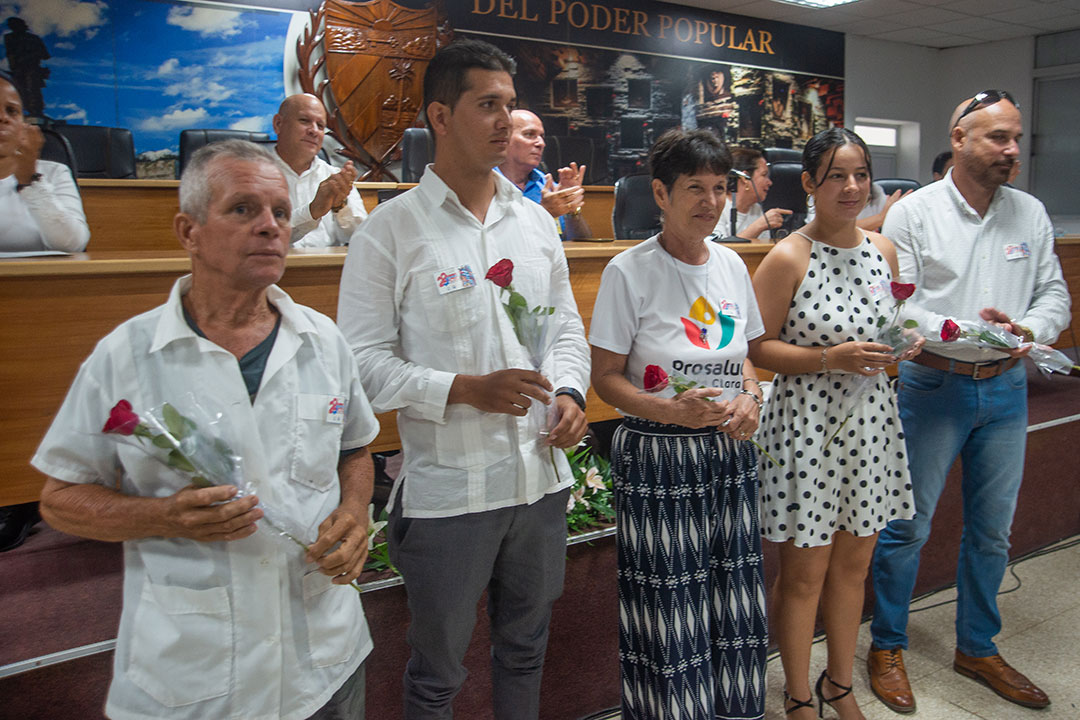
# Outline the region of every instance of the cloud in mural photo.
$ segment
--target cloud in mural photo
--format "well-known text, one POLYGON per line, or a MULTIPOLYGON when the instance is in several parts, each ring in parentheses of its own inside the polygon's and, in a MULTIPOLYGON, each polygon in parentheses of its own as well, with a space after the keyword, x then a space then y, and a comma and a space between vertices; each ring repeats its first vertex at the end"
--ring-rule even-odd
MULTIPOLYGON (((28 33, 39 38, 46 55, 38 58, 45 84, 40 89, 45 116, 57 122, 130 128, 143 171, 149 170, 146 161, 176 155, 180 130, 187 128, 228 128, 271 133, 271 119, 284 95, 282 62, 284 41, 291 13, 232 10, 146 0, 24 0, 20 2, 0 2, 0 19, 6 20, 5 37, 13 33, 10 17, 24 21, 28 33)), ((23 61, 8 41, 0 66, 14 72, 23 61)))

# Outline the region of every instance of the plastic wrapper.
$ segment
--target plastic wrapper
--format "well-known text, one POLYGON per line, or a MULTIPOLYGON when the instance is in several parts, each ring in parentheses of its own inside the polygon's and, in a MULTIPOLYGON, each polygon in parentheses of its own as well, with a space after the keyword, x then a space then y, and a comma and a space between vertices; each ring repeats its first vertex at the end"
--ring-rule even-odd
POLYGON ((1023 339, 998 326, 981 319, 973 321, 946 319, 942 326, 939 339, 941 343, 964 346, 995 349, 1005 351, 1016 349, 1023 345, 1023 339))
MULTIPOLYGON (((244 480, 243 459, 229 446, 223 413, 209 413, 189 394, 185 404, 188 414, 184 415, 171 404, 165 403, 148 411, 136 412, 127 400, 120 400, 112 410, 101 432, 119 441, 137 447, 173 470, 189 484, 201 487, 231 485, 237 488, 237 494, 227 502, 256 494, 254 487, 244 480)), ((314 538, 308 538, 308 531, 287 514, 260 502, 258 506, 263 511, 263 518, 257 523, 260 529, 307 551, 314 538)))
POLYGON ((1046 376, 1056 373, 1067 375, 1075 372, 1080 373, 1080 366, 1076 365, 1070 357, 1064 353, 1049 346, 1036 343, 1028 343, 1031 348, 1027 356, 1031 359, 1039 371, 1046 376))

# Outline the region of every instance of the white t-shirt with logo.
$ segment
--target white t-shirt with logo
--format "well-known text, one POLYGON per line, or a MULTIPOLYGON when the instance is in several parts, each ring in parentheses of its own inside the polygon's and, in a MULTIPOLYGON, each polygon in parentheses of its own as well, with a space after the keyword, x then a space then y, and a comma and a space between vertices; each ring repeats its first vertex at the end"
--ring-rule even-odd
MULTIPOLYGON (((641 389, 646 365, 658 365, 670 375, 680 375, 703 386, 727 389, 723 399, 731 399, 742 387, 742 368, 749 342, 765 332, 745 262, 732 249, 706 241, 711 256, 703 265, 688 265, 667 254, 655 236, 615 256, 603 272, 591 322, 589 343, 599 348, 627 356, 626 378, 641 389)), ((668 398, 676 394, 670 387, 659 395, 668 398)))

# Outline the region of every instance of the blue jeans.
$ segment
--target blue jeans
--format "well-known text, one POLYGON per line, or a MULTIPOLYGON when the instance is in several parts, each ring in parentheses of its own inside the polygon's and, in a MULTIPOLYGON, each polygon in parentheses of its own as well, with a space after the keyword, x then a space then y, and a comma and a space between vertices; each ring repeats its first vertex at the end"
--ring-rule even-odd
POLYGON ((1002 629, 996 598, 1007 565, 1010 529, 1023 472, 1027 422, 1026 370, 1022 362, 998 377, 978 380, 906 362, 900 365, 899 410, 905 435, 917 513, 915 519, 892 521, 880 534, 872 564, 875 606, 871 629, 874 645, 879 649, 908 648, 907 627, 909 604, 916 580, 920 550, 930 535, 932 517, 952 464, 959 454, 962 462, 963 528, 957 573, 956 648, 965 654, 982 658, 998 652, 992 638, 1002 629))

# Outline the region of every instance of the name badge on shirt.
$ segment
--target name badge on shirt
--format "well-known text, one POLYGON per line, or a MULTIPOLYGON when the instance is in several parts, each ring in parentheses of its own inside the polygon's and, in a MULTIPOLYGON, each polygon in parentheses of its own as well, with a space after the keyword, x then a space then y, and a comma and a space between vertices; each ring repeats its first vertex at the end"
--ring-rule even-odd
POLYGON ((347 409, 347 396, 311 394, 298 394, 298 417, 303 420, 320 421, 331 424, 343 424, 347 409))
POLYGON ((741 311, 739 305, 735 302, 724 299, 720 299, 718 302, 718 313, 733 319, 741 319, 741 311))
POLYGON ((434 276, 438 291, 440 295, 472 287, 476 285, 476 281, 474 273, 469 265, 463 265, 456 268, 450 268, 434 273, 434 276))
POLYGON ((885 280, 879 282, 870 286, 869 289, 872 299, 876 302, 880 301, 884 297, 890 296, 891 292, 889 285, 885 280))
POLYGON ((1022 242, 1018 243, 1009 243, 1004 245, 1004 249, 1005 259, 1008 261, 1030 257, 1031 253, 1029 246, 1027 242, 1022 242))

